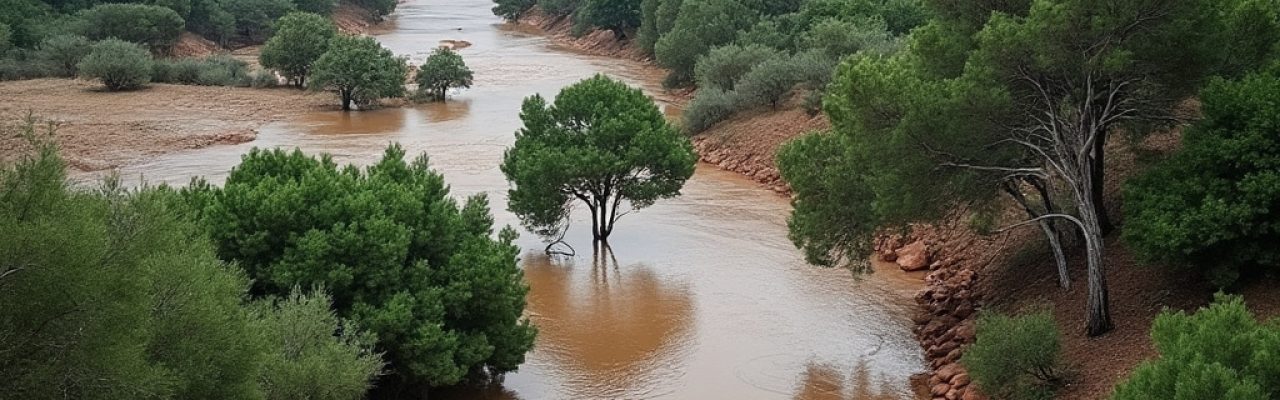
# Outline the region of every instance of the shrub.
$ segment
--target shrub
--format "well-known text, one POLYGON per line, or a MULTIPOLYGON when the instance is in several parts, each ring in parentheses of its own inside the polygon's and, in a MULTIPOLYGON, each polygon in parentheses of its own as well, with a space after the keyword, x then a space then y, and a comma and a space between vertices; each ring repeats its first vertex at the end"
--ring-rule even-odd
POLYGON ((689 102, 682 114, 683 128, 688 133, 698 133, 729 117, 740 108, 740 100, 734 92, 726 91, 716 88, 706 88, 699 90, 693 100, 689 102))
POLYGON ((222 9, 234 19, 235 34, 243 41, 254 43, 262 42, 272 34, 276 21, 290 12, 295 11, 295 5, 289 0, 223 0, 219 2, 222 9))
POLYGON ((12 45, 12 30, 8 24, 0 23, 0 55, 7 51, 12 45))
POLYGON ((88 39, 99 40, 113 38, 145 45, 152 51, 157 53, 166 52, 178 39, 185 26, 183 19, 174 10, 164 7, 140 4, 102 4, 78 13, 80 29, 88 39))
POLYGON ((473 81, 473 73, 465 64, 461 56, 457 53, 447 48, 437 48, 426 60, 419 70, 415 78, 419 93, 436 100, 445 100, 447 91, 451 88, 457 87, 462 88, 470 88, 473 81))
POLYGON ((687 0, 682 3, 678 17, 673 28, 659 39, 655 47, 656 60, 663 66, 671 69, 670 83, 679 84, 686 84, 691 82, 694 76, 694 70, 698 57, 708 52, 711 48, 732 42, 739 31, 753 25, 756 19, 756 12, 735 0, 687 0))
POLYGON ((263 363, 261 383, 266 400, 314 399, 345 400, 363 398, 373 379, 379 375, 384 364, 380 356, 371 351, 376 338, 359 331, 354 324, 338 318, 332 310, 330 298, 322 294, 305 295, 296 287, 288 296, 278 300, 268 299, 260 301, 256 304, 264 337, 269 349, 275 350, 268 353, 263 363))
POLYGON ((326 16, 331 14, 337 2, 336 0, 293 0, 296 9, 300 11, 326 16))
POLYGON ((754 44, 752 45, 727 45, 714 48, 707 54, 699 57, 695 69, 695 78, 700 88, 715 88, 727 91, 733 90, 737 81, 757 65, 766 60, 780 57, 783 53, 774 49, 754 44))
POLYGON ((1130 183, 1125 190, 1126 221, 1123 236, 1144 259, 1200 267, 1216 285, 1225 286, 1234 283, 1243 271, 1280 271, 1280 232, 1280 140, 1277 129, 1280 124, 1277 106, 1280 102, 1280 65, 1267 72, 1257 73, 1237 81, 1220 80, 1212 83, 1201 94, 1204 118, 1185 132, 1183 149, 1130 183))
POLYGON ((985 311, 978 317, 975 343, 967 350, 961 360, 976 384, 985 392, 1001 398, 1014 400, 1025 399, 1048 399, 1061 380, 1060 335, 1050 311, 1038 311, 1018 316, 1011 316, 985 311))
POLYGON ((73 35, 57 35, 44 39, 39 46, 39 57, 58 69, 57 72, 60 76, 73 77, 77 74, 76 66, 91 50, 93 43, 83 36, 73 35))
POLYGON ((802 82, 803 78, 800 74, 800 68, 795 61, 783 58, 773 58, 760 63, 741 78, 736 90, 740 98, 741 104, 746 106, 767 105, 775 108, 796 85, 802 82))
POLYGON ((140 45, 116 39, 106 39, 94 45, 91 52, 78 64, 77 68, 82 76, 101 80, 108 90, 114 91, 119 90, 136 89, 148 83, 152 73, 152 56, 140 45))
POLYGON ((579 8, 579 6, 583 0, 538 0, 538 6, 546 13, 555 16, 564 16, 569 15, 579 8))
POLYGON ((193 0, 191 15, 186 19, 187 29, 225 46, 236 33, 236 24, 235 17, 224 9, 220 0, 193 0))
POLYGON ((272 88, 280 85, 279 79, 272 71, 255 71, 249 75, 249 86, 255 88, 272 88))
POLYGON ((862 52, 868 52, 874 54, 889 54, 896 51, 900 45, 898 40, 890 33, 883 19, 877 18, 860 18, 850 21, 833 18, 829 18, 815 24, 804 34, 802 41, 805 48, 825 51, 829 56, 837 58, 862 52))
POLYGON ((356 0, 356 3, 371 11, 375 20, 381 21, 383 17, 392 13, 395 9, 399 2, 398 0, 356 0))
POLYGON ((12 80, 31 79, 52 76, 57 76, 60 70, 59 68, 41 58, 37 52, 18 48, 11 50, 5 54, 0 56, 0 80, 12 80))
POLYGON ((662 0, 642 0, 640 4, 641 16, 641 22, 636 34, 636 44, 647 54, 652 55, 659 36, 657 25, 657 14, 662 0))
POLYGON ((781 22, 786 17, 770 17, 761 20, 749 28, 738 33, 735 43, 746 45, 758 45, 781 50, 794 48, 794 43, 793 35, 784 29, 781 22))
POLYGON ((160 83, 213 86, 224 86, 245 85, 249 80, 248 67, 246 62, 225 54, 220 54, 198 59, 189 58, 173 60, 159 60, 155 62, 152 71, 152 81, 160 83))
POLYGON ((635 29, 641 25, 641 16, 640 2, 633 0, 583 0, 583 4, 574 13, 575 21, 585 25, 613 31, 616 38, 622 38, 625 32, 635 29))
POLYGON ((1259 323, 1249 311, 1240 297, 1219 294, 1214 303, 1193 314, 1167 311, 1158 316, 1152 324, 1151 336, 1159 356, 1138 366, 1130 377, 1118 385, 1112 397, 1113 400, 1170 399, 1272 399, 1280 397, 1280 326, 1273 321, 1267 324, 1259 323))

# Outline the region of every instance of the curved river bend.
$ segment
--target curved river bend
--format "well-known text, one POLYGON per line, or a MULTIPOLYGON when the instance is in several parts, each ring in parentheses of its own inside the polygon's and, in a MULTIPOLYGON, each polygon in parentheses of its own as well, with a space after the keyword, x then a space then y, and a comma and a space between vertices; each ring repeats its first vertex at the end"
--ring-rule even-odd
MULTIPOLYGON (((623 218, 612 238, 613 256, 593 257, 585 216, 568 236, 579 257, 547 259, 538 238, 526 232, 519 241, 526 250, 522 262, 530 289, 527 313, 541 331, 535 348, 519 371, 508 375, 500 387, 451 389, 435 397, 450 398, 590 399, 595 398, 761 399, 863 399, 908 398, 908 377, 925 369, 921 353, 910 331, 914 279, 892 270, 855 280, 847 271, 808 267, 786 237, 787 201, 737 175, 701 164, 680 197, 623 218)), ((536 92, 552 98, 560 88, 597 73, 611 74, 656 93, 661 72, 633 62, 585 56, 555 48, 543 36, 506 25, 490 13, 490 0, 412 0, 399 6, 394 31, 377 37, 384 45, 418 65, 441 40, 466 40, 475 44, 460 51, 475 72, 475 88, 457 94, 447 103, 349 113, 317 112, 262 128, 257 141, 237 146, 219 146, 172 154, 121 169, 126 180, 184 184, 197 175, 219 183, 250 147, 298 147, 310 153, 329 152, 340 162, 367 164, 375 160, 389 142, 400 142, 412 154, 426 152, 458 196, 488 192, 499 224, 518 226, 518 221, 504 210, 506 183, 498 168, 504 148, 512 143, 522 99, 536 92)))

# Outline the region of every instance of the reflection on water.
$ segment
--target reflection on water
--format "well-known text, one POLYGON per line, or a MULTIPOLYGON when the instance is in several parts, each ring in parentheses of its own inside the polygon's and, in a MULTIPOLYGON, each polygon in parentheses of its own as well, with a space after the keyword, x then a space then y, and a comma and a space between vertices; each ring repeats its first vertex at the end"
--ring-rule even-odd
MULTIPOLYGON (((844 271, 807 266, 785 235, 789 202, 740 176, 701 164, 679 197, 621 219, 611 239, 613 252, 597 259, 591 251, 589 215, 577 215, 566 240, 580 252, 576 257, 549 258, 540 254, 545 244, 527 232, 519 240, 529 292, 527 313, 541 330, 534 348, 520 370, 487 387, 459 387, 433 393, 433 399, 596 399, 619 398, 741 399, 833 398, 877 400, 909 394, 908 377, 924 369, 924 361, 910 331, 911 294, 920 281, 891 268, 861 280, 844 271)), ((441 40, 466 40, 474 44, 460 51, 475 72, 475 87, 458 93, 447 102, 363 112, 314 112, 261 128, 257 141, 237 146, 218 146, 167 155, 122 168, 122 177, 135 184, 140 175, 149 181, 184 184, 197 175, 217 184, 251 147, 299 148, 310 153, 329 152, 337 162, 367 165, 377 160, 389 142, 401 143, 411 156, 425 152, 458 197, 486 192, 493 201, 496 223, 519 226, 519 221, 504 209, 507 184, 497 166, 521 123, 518 117, 522 100, 535 92, 553 98, 560 88, 597 73, 606 73, 648 90, 659 104, 670 104, 657 86, 661 74, 626 61, 593 57, 553 50, 543 37, 508 28, 489 12, 490 0, 411 0, 398 6, 396 31, 377 37, 392 50, 420 61, 441 40)))

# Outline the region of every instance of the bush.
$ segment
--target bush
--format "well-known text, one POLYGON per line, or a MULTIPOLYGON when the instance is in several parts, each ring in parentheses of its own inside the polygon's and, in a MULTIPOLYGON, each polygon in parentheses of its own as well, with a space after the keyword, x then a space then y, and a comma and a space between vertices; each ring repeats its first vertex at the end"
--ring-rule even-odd
POLYGON ((375 20, 380 21, 386 16, 394 12, 399 2, 398 0, 356 0, 356 4, 360 5, 371 11, 375 20))
POLYGON ((155 62, 152 71, 152 82, 189 85, 218 86, 226 86, 247 85, 250 79, 246 62, 225 54, 220 54, 198 59, 159 60, 155 62))
POLYGON ((794 87, 803 81, 800 66, 793 60, 782 58, 773 58, 760 63, 741 78, 736 90, 742 105, 747 106, 768 105, 775 108, 794 87))
POLYGON ((579 8, 579 6, 583 0, 538 0, 538 6, 546 13, 555 16, 564 16, 569 15, 579 8))
POLYGON ((1130 377, 1118 385, 1111 399, 1116 400, 1173 399, 1219 399, 1262 400, 1280 398, 1280 326, 1273 321, 1267 324, 1259 323, 1249 311, 1240 297, 1219 295, 1214 303, 1191 315, 1181 312, 1165 311, 1152 323, 1151 336, 1159 356, 1138 366, 1130 377))
POLYGON ((588 26, 611 30, 617 38, 622 38, 626 32, 641 26, 641 16, 640 2, 633 0, 583 0, 583 4, 577 9, 574 15, 576 22, 588 26))
POLYGON ((495 5, 491 11, 496 15, 501 17, 508 21, 512 21, 516 19, 522 14, 536 5, 538 0, 494 0, 495 5))
POLYGON ((260 59, 263 67, 277 70, 292 84, 302 88, 314 62, 329 48, 329 42, 337 33, 337 29, 329 19, 316 14, 298 12, 286 15, 277 22, 277 30, 262 48, 260 59))
POLYGON ((0 80, 15 80, 30 79, 54 76, 58 76, 60 69, 52 64, 39 57, 38 52, 19 48, 11 50, 5 54, 0 56, 0 80))
POLYGON ((1201 268, 1213 283, 1223 287, 1234 283, 1243 272, 1277 272, 1280 268, 1280 229, 1280 136, 1276 133, 1280 122, 1277 106, 1280 102, 1280 65, 1267 72, 1257 73, 1236 81, 1217 80, 1200 94, 1204 118, 1185 131, 1183 149, 1130 183, 1125 190, 1126 221, 1123 236, 1147 261, 1160 261, 1201 268))
POLYGON ((849 21, 833 18, 826 19, 812 26, 804 35, 802 41, 805 48, 825 51, 828 55, 837 59, 844 56, 865 52, 873 54, 889 54, 897 51, 900 46, 899 41, 889 32, 884 20, 878 18, 861 18, 849 21))
POLYGON ((149 83, 152 73, 152 56, 140 45, 116 39, 106 39, 94 45, 91 52, 78 64, 77 68, 82 76, 101 80, 109 91, 135 89, 149 83))
POLYGON ((699 90, 694 98, 683 111, 682 116, 684 130, 689 133, 698 133, 704 131, 717 123, 726 119, 739 110, 740 100, 734 92, 726 91, 716 88, 706 88, 699 90))
POLYGON ((682 3, 678 17, 673 28, 659 39, 655 47, 656 60, 663 66, 671 69, 670 83, 680 85, 691 83, 694 77, 694 70, 698 57, 708 52, 711 48, 732 42, 739 31, 753 25, 756 19, 755 11, 734 0, 687 0, 682 3))
POLYGON ((695 67, 695 78, 700 88, 715 88, 727 91, 733 90, 738 80, 756 66, 765 60, 782 57, 782 53, 777 50, 759 45, 727 45, 714 48, 707 54, 699 57, 695 67))
POLYGON ((222 9, 234 19, 234 33, 240 40, 252 43, 259 43, 267 39, 273 33, 276 21, 285 15, 295 10, 294 4, 289 0, 221 0, 220 4, 222 9))
POLYGON ((0 22, 0 55, 7 51, 12 45, 12 30, 9 25, 0 22))
POLYGON ((1013 400, 1028 399, 1047 399, 1052 397, 1052 392, 1061 382, 1060 335, 1050 311, 1038 311, 1018 316, 1009 316, 991 312, 984 312, 978 317, 975 343, 966 351, 961 360, 976 384, 985 392, 994 396, 1013 400))
POLYGON ((256 303, 263 333, 269 349, 276 349, 265 357, 261 382, 266 400, 322 399, 337 400, 361 399, 380 373, 384 364, 380 356, 371 351, 376 338, 357 330, 355 325, 338 318, 332 310, 330 298, 321 294, 305 295, 297 287, 288 296, 279 300, 267 299, 256 303))
POLYGON ((164 7, 140 4, 103 4, 77 13, 80 31, 89 39, 98 40, 113 38, 144 45, 154 52, 160 53, 167 52, 178 39, 185 26, 184 20, 174 10, 164 7))
POLYGON ((794 40, 793 35, 783 29, 781 22, 785 17, 773 17, 763 19, 758 22, 749 28, 738 33, 735 43, 743 45, 758 45, 779 50, 790 49, 794 48, 794 40))
POLYGON ((279 79, 272 71, 255 71, 249 75, 249 86, 255 88, 272 88, 280 85, 279 79))
POLYGON ((222 45, 226 45, 236 32, 236 24, 235 17, 224 9, 220 0, 193 0, 191 14, 186 20, 188 29, 222 45))
POLYGON ((336 0, 293 0, 296 9, 300 11, 326 16, 332 14, 337 2, 336 0))
POLYGON ((339 167, 327 156, 319 158, 276 150, 252 150, 229 175, 222 189, 196 183, 184 192, 190 204, 198 208, 221 257, 242 266, 254 280, 252 293, 257 296, 286 295, 293 287, 323 285, 332 294, 337 315, 353 320, 376 335, 379 350, 386 354, 397 389, 418 391, 424 387, 454 384, 474 373, 499 374, 516 369, 532 346, 534 330, 522 316, 527 289, 516 261, 515 231, 504 228, 494 240, 493 222, 484 195, 472 197, 461 206, 449 196, 443 177, 429 169, 425 156, 408 163, 400 146, 389 146, 381 161, 363 170, 353 166, 339 167))
POLYGON ((83 36, 73 35, 57 35, 44 39, 39 46, 39 54, 40 58, 56 68, 59 76, 72 77, 77 75, 77 64, 90 53, 93 43, 83 36))

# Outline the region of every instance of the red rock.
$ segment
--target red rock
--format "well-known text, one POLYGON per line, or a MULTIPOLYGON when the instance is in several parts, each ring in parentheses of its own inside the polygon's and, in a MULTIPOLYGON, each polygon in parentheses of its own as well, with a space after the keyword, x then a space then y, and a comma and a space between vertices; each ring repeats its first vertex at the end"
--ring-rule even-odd
POLYGON ((930 394, 936 397, 941 396, 945 396, 947 392, 951 389, 950 385, 943 383, 938 384, 931 387, 930 394))
POLYGON ((938 369, 935 373, 941 380, 949 382, 954 376, 960 373, 964 372, 962 368, 959 364, 952 363, 944 366, 938 369))
POLYGON ((901 248, 896 251, 897 257, 896 263, 905 271, 917 271, 922 270, 928 267, 930 263, 928 253, 928 249, 925 243, 921 241, 916 241, 901 248))
POLYGON ((968 385, 971 381, 969 374, 965 373, 960 373, 950 378, 950 383, 955 387, 963 387, 968 385))
POLYGON ((968 387, 965 392, 963 396, 961 396, 961 400, 988 400, 988 398, 980 393, 972 387, 968 387))
POLYGON ((944 397, 948 400, 958 400, 961 395, 961 391, 953 387, 953 388, 948 391, 945 395, 944 397))

